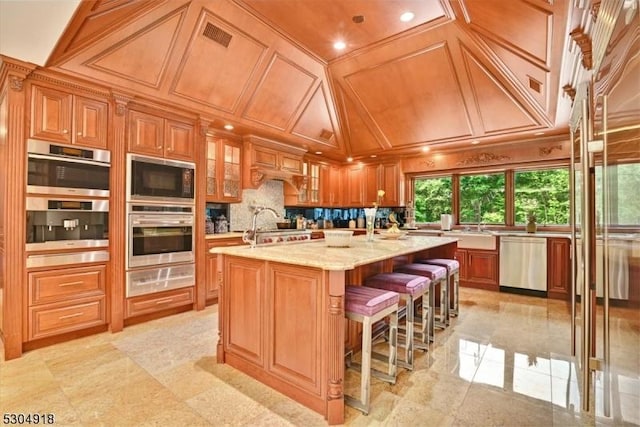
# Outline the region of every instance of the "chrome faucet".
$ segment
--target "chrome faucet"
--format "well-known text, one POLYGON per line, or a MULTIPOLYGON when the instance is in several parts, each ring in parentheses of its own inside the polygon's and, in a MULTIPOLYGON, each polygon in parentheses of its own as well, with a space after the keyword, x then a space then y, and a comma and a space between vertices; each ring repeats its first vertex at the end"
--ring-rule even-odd
POLYGON ((243 242, 249 243, 251 248, 253 248, 256 246, 257 218, 261 212, 268 211, 272 213, 276 219, 280 217, 278 213, 273 209, 268 207, 262 206, 256 206, 252 205, 249 207, 253 209, 252 225, 251 229, 245 230, 242 237, 243 242))

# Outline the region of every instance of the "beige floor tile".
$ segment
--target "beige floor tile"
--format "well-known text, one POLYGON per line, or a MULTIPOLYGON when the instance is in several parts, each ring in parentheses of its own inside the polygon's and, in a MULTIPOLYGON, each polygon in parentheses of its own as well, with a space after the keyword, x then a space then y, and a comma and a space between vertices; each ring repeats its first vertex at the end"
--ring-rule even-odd
MULTIPOLYGON (((611 326, 613 389, 610 417, 603 417, 601 375, 595 385, 599 397, 594 414, 581 413, 576 372, 570 356, 570 311, 567 302, 461 288, 460 317, 453 318, 449 328, 436 331, 436 342, 427 352, 415 351, 413 372, 400 368, 395 386, 372 378, 371 389, 371 412, 367 417, 351 407, 345 407, 345 424, 351 426, 500 426, 611 426, 640 424, 640 317, 637 310, 613 307, 611 326)), ((18 359, 0 362, 0 409, 4 412, 47 412, 55 414, 57 425, 154 426, 321 426, 326 424, 322 416, 227 365, 216 364, 218 306, 213 306, 199 312, 188 312, 128 327, 118 333, 104 333, 28 352, 18 359)), ((347 370, 345 389, 357 392, 360 375, 347 370)))

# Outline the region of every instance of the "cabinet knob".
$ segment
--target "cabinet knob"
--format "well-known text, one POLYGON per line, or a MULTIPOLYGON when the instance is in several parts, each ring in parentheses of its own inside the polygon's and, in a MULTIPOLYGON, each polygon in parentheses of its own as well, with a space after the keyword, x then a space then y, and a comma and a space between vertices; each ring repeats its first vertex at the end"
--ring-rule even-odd
POLYGON ((70 132, 66 129, 63 129, 62 133, 64 134, 68 134, 70 132))
POLYGON ((162 149, 162 145, 157 145, 156 149, 157 148, 158 149, 162 149))

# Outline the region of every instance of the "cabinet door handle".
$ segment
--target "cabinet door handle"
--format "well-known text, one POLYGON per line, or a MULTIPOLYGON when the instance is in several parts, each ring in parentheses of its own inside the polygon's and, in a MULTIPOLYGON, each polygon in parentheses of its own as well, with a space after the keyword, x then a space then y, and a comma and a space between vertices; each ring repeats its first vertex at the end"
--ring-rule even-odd
POLYGON ((173 301, 173 298, 164 298, 166 299, 157 300, 155 304, 157 305, 169 303, 173 301))
POLYGON ((68 134, 69 133, 68 129, 63 129, 62 133, 64 134, 68 134))
POLYGON ((59 317, 59 320, 65 320, 81 316, 85 313, 81 312, 77 312, 79 313, 76 313, 64 316, 59 317))
POLYGON ((59 287, 73 286, 80 285, 84 282, 81 281, 77 281, 73 282, 67 282, 59 284, 59 287))

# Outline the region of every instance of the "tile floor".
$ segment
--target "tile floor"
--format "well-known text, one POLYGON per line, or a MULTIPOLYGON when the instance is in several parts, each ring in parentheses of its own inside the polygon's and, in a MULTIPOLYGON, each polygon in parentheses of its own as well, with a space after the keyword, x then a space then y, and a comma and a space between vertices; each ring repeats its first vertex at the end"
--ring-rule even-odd
MULTIPOLYGON (((352 408, 346 407, 346 424, 354 426, 408 426, 529 426, 640 425, 640 318, 638 310, 614 309, 611 323, 613 372, 610 418, 602 415, 602 377, 597 376, 595 414, 581 414, 575 368, 570 360, 570 320, 568 304, 559 301, 463 288, 461 292, 461 314, 448 329, 437 333, 437 343, 429 353, 418 352, 414 372, 399 369, 398 383, 392 386, 374 379, 372 386, 372 411, 367 417, 352 408)), ((117 334, 105 333, 25 353, 21 359, 0 362, 0 413, 53 413, 57 425, 161 426, 320 426, 326 424, 322 417, 228 366, 215 364, 215 340, 217 336, 217 305, 200 312, 193 311, 129 327, 117 334)), ((358 375, 347 370, 347 388, 358 382, 358 375)))

